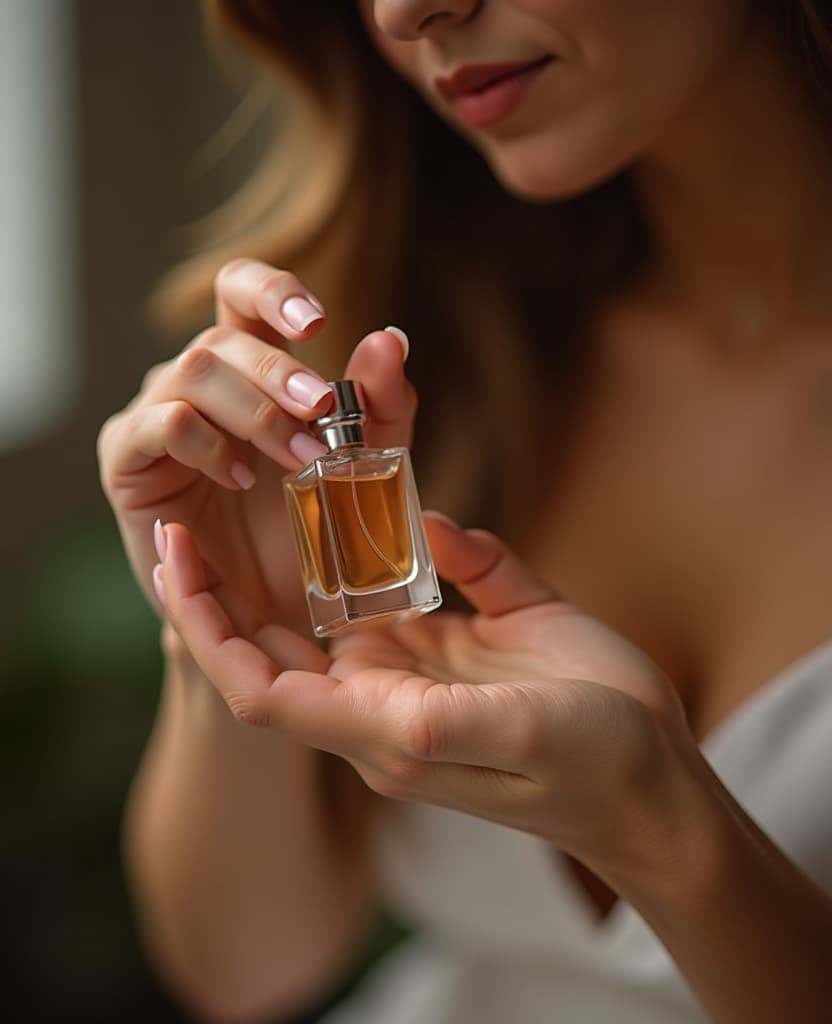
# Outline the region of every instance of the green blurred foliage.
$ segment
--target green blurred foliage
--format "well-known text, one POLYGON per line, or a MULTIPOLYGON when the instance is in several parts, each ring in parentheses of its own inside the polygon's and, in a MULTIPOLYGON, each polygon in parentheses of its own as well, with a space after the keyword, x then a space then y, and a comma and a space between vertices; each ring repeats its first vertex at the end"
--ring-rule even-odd
POLYGON ((16 1020, 105 1020, 117 1008, 152 1006, 159 1019, 179 1019, 150 985, 138 946, 119 859, 119 831, 123 804, 152 720, 161 674, 157 620, 133 581, 113 522, 104 520, 68 525, 42 543, 12 591, 17 597, 10 615, 0 707, 5 739, 0 746, 0 801, 4 819, 0 843, 5 932, 3 954, 10 980, 0 992, 0 1005, 8 1004, 16 1020))

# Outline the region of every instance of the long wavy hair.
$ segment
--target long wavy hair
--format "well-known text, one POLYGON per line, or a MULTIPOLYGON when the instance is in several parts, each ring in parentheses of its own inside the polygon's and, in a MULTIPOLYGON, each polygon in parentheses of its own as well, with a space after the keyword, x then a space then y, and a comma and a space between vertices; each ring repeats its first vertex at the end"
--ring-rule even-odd
MULTIPOLYGON (((557 436, 579 400, 587 353, 580 339, 593 309, 632 279, 649 255, 650 239, 626 171, 584 195, 559 203, 530 204, 505 193, 480 155, 443 123, 376 53, 353 2, 298 4, 277 0, 201 0, 211 37, 235 40, 259 60, 275 100, 275 143, 248 183, 206 222, 212 243, 172 272, 156 296, 169 321, 200 317, 209 309, 213 275, 225 260, 244 253, 296 271, 322 298, 330 313, 326 338, 302 351, 327 376, 340 376, 350 349, 363 333, 388 323, 402 324, 413 340, 408 372, 420 395, 421 410, 414 451, 425 503, 499 532, 516 543, 529 536, 533 509, 540 509, 540 436, 557 436)), ((782 37, 821 103, 832 98, 832 4, 827 0, 761 0, 779 20, 782 37)), ((546 478, 553 479, 558 446, 546 445, 546 478)))

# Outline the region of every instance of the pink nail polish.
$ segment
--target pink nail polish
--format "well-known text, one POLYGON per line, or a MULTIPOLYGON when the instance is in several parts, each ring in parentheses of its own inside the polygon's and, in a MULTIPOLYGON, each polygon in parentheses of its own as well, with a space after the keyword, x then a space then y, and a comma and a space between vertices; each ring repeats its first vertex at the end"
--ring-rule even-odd
POLYGON ((250 490, 256 481, 256 477, 253 471, 245 464, 239 460, 232 463, 229 469, 229 474, 234 481, 244 490, 250 490))
POLYGON ((393 326, 388 326, 383 329, 387 332, 393 334, 397 337, 401 344, 404 352, 403 358, 405 362, 408 357, 410 349, 408 335, 400 328, 393 326))
POLYGON ((295 296, 288 299, 282 304, 281 311, 282 315, 288 324, 296 331, 304 331, 314 322, 323 318, 321 311, 312 304, 307 298, 300 296, 295 296))
POLYGON ((163 527, 159 518, 157 518, 154 524, 154 542, 157 555, 161 564, 164 562, 166 554, 167 544, 163 527))
POLYGON ((326 396, 331 394, 331 388, 322 380, 309 373, 299 372, 289 377, 286 383, 286 389, 291 398, 307 408, 313 408, 326 396))
POLYGON ((288 443, 288 448, 296 458, 305 465, 309 463, 314 459, 328 453, 329 449, 323 444, 309 434, 302 432, 298 432, 292 437, 288 443))

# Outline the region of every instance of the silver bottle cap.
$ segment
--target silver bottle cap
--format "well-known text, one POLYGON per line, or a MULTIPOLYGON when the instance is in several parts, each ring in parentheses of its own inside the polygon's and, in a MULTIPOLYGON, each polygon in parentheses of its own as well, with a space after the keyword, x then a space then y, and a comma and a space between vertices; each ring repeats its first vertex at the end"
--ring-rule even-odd
POLYGON ((363 427, 366 417, 360 402, 355 382, 350 380, 327 381, 333 392, 335 401, 333 407, 326 415, 315 420, 315 425, 322 440, 330 450, 346 446, 365 445, 363 427))

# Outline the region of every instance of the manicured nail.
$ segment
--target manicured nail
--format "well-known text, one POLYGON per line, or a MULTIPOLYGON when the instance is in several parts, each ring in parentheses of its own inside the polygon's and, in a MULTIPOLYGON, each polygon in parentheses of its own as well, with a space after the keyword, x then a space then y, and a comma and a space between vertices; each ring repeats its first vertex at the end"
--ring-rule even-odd
POLYGON ((163 527, 159 518, 155 521, 153 530, 155 547, 160 563, 164 562, 166 553, 167 543, 163 527))
POLYGON ((162 564, 156 564, 152 573, 152 579, 156 595, 163 608, 167 611, 167 601, 164 584, 162 576, 162 564))
POLYGON ((281 313, 288 324, 296 331, 303 331, 314 322, 323 318, 323 312, 305 297, 295 296, 288 299, 282 304, 281 313))
POLYGON ((288 443, 288 447, 294 456, 299 459, 302 463, 307 464, 316 458, 327 453, 329 449, 324 445, 308 433, 298 432, 292 437, 288 443))
POLYGON ((404 351, 404 360, 406 361, 408 357, 410 348, 407 334, 400 328, 393 326, 386 326, 384 330, 395 335, 401 343, 404 351))
POLYGON ((425 510, 423 513, 424 516, 428 516, 443 523, 451 529, 457 532, 462 532, 462 527, 448 516, 441 512, 434 510, 425 510))
POLYGON ((332 389, 323 380, 305 372, 298 372, 289 377, 286 383, 286 389, 289 395, 300 404, 310 409, 314 407, 326 396, 332 394, 332 389))
POLYGON ((229 474, 234 481, 244 490, 249 490, 254 484, 256 480, 255 474, 247 465, 240 461, 234 461, 229 469, 229 474))

